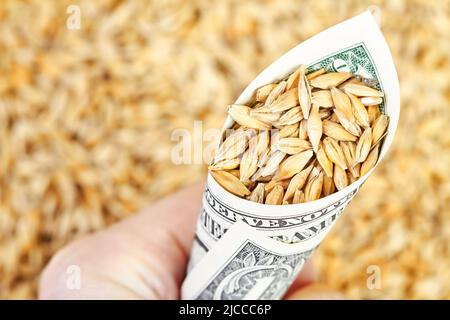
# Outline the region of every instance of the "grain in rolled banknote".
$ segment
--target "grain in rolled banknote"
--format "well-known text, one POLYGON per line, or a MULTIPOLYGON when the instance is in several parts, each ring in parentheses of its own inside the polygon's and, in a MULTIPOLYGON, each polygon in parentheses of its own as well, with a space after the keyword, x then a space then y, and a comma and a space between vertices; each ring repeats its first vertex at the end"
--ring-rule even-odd
POLYGON ((368 86, 360 77, 347 72, 327 72, 324 68, 307 72, 307 68, 302 65, 283 80, 265 85, 257 89, 252 100, 246 105, 231 105, 228 109, 228 113, 235 122, 234 132, 223 139, 209 168, 214 178, 223 188, 236 195, 254 202, 275 205, 283 205, 296 204, 316 200, 330 195, 348 186, 370 171, 377 163, 380 147, 389 125, 389 117, 381 112, 385 94, 377 88, 368 86))

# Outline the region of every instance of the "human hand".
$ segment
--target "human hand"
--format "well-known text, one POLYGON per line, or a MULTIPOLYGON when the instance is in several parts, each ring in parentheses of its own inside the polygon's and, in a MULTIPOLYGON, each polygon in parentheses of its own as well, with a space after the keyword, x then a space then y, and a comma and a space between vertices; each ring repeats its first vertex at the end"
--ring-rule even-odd
MULTIPOLYGON (((45 299, 180 299, 180 288, 184 277, 194 235, 196 222, 200 208, 200 201, 203 190, 203 184, 196 184, 159 201, 147 209, 102 231, 84 237, 70 244, 58 252, 43 271, 39 287, 39 298, 45 299), (66 270, 75 265, 80 271, 80 288, 71 288, 67 284, 69 275, 66 270)), ((307 263, 299 276, 287 294, 286 298, 301 299, 342 299, 341 295, 322 286, 314 285, 315 275, 311 264, 307 263)))

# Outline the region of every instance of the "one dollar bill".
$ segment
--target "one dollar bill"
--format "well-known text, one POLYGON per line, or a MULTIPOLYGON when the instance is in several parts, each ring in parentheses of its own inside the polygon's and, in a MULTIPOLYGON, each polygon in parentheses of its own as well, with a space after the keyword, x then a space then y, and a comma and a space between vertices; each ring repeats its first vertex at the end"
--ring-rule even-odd
MULTIPOLYGON (((188 268, 188 274, 182 288, 182 299, 232 299, 236 300, 249 299, 278 299, 282 297, 303 266, 305 261, 328 233, 336 220, 361 187, 367 177, 359 180, 340 191, 315 201, 293 205, 272 206, 255 203, 239 198, 227 192, 209 175, 188 268)), ((381 106, 382 112, 389 115, 390 121, 387 134, 381 147, 378 163, 382 160, 390 146, 398 123, 400 107, 398 76, 388 46, 371 13, 368 11, 324 31, 293 48, 258 75, 242 93, 234 104, 244 104, 249 101, 256 89, 266 84, 278 81, 298 68, 301 63, 307 66, 309 71, 325 68, 329 71, 344 71, 359 75, 384 92, 385 98, 381 106)), ((229 116, 225 122, 224 129, 231 128, 234 122, 229 116)))

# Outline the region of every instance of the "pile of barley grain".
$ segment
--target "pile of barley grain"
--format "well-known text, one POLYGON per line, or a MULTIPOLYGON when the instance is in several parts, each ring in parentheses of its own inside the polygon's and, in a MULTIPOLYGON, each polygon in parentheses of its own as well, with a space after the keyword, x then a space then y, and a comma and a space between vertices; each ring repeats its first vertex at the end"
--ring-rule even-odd
MULTIPOLYGON (((60 247, 78 235, 101 228, 134 212, 153 200, 205 175, 205 165, 177 166, 170 163, 170 151, 174 144, 170 139, 171 130, 179 128, 193 129, 193 120, 203 120, 204 129, 222 126, 224 109, 261 70, 293 46, 322 30, 362 11, 374 1, 351 0, 347 1, 179 1, 76 1, 81 10, 81 30, 66 29, 67 6, 74 2, 37 0, 23 1, 5 0, 0 2, 0 298, 34 297, 39 273, 50 256, 60 247)), ((450 9, 448 1, 405 0, 401 1, 375 1, 382 9, 383 31, 392 50, 401 81, 402 108, 399 126, 393 146, 388 156, 363 187, 314 256, 322 280, 356 298, 450 298, 450 205, 449 64, 450 9), (381 272, 381 289, 369 290, 366 285, 367 277, 378 267, 381 272)))
POLYGON ((379 105, 383 102, 383 93, 367 85, 361 77, 357 77, 347 72, 327 72, 322 68, 306 74, 306 67, 302 65, 284 80, 274 83, 267 84, 257 89, 252 99, 245 105, 229 105, 228 113, 235 123, 233 127, 226 131, 226 137, 219 147, 209 168, 213 177, 223 188, 236 195, 254 202, 272 205, 296 204, 316 200, 343 189, 369 172, 375 165, 378 159, 379 148, 389 123, 389 117, 381 113, 379 105))

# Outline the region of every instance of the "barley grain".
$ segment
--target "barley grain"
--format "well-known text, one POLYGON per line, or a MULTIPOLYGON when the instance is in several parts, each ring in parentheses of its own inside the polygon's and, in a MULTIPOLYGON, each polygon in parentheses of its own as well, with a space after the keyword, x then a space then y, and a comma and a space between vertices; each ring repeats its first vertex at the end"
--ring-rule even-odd
POLYGON ((275 173, 279 167, 280 163, 282 162, 286 155, 286 153, 279 151, 274 151, 269 157, 265 166, 261 168, 261 173, 262 177, 271 175, 275 173))
POLYGON ((244 184, 236 177, 232 174, 229 173, 225 171, 211 171, 210 173, 217 182, 228 191, 238 196, 243 197, 244 197, 250 194, 250 192, 244 184))
POLYGON ((347 167, 345 157, 341 148, 337 142, 337 141, 332 138, 328 137, 326 137, 323 141, 324 149, 327 156, 329 160, 330 160, 338 166, 342 168, 343 170, 347 169, 347 167))
POLYGON ((358 124, 363 127, 366 128, 370 126, 368 113, 365 107, 364 106, 357 97, 350 93, 346 93, 350 99, 353 109, 353 113, 358 124))
POLYGON ((323 185, 322 192, 324 196, 332 195, 331 194, 335 192, 335 187, 334 182, 332 177, 328 177, 327 175, 324 175, 323 181, 323 185))
POLYGON ((311 165, 304 169, 300 172, 293 176, 288 185, 287 188, 284 198, 284 200, 290 200, 294 195, 297 190, 303 188, 304 185, 310 173, 313 168, 313 165, 311 165))
POLYGON ((248 200, 259 203, 264 203, 265 186, 264 183, 258 183, 251 193, 248 198, 248 200))
POLYGON ((367 97, 384 97, 383 93, 377 90, 367 86, 359 84, 354 83, 350 83, 350 84, 345 85, 344 90, 345 92, 356 95, 356 96, 367 97))
POLYGON ((357 137, 353 135, 346 130, 339 124, 332 121, 326 120, 324 121, 323 122, 323 132, 325 135, 330 137, 336 140, 343 141, 356 141, 357 137))
POLYGON ((280 165, 274 177, 274 180, 282 180, 290 178, 302 170, 308 162, 313 155, 313 153, 310 149, 302 152, 295 155, 292 155, 286 158, 280 165))
POLYGON ((376 106, 382 103, 383 99, 379 97, 361 97, 361 99, 360 100, 363 105, 368 106, 376 106))
POLYGON ((288 180, 282 180, 280 181, 272 180, 265 184, 265 190, 266 192, 270 192, 276 185, 280 185, 283 189, 283 190, 287 188, 289 184, 290 181, 288 180))
POLYGON ((305 187, 305 201, 311 201, 316 200, 320 198, 322 192, 323 182, 324 177, 323 172, 320 172, 317 176, 312 179, 305 187))
POLYGON ((266 199, 265 204, 270 205, 281 205, 282 203, 284 192, 283 188, 281 185, 277 184, 267 196, 266 199))
POLYGON ((258 165, 258 157, 256 152, 257 148, 251 148, 249 149, 243 153, 240 163, 240 180, 244 182, 249 180, 253 174, 257 171, 258 168, 257 163, 258 165))
POLYGON ((331 90, 331 94, 334 105, 336 109, 340 111, 345 118, 350 122, 353 123, 355 122, 355 118, 353 112, 351 103, 349 97, 344 93, 340 90, 336 88, 332 88, 331 90))
POLYGON ((310 73, 306 76, 307 80, 311 80, 327 72, 326 71, 324 68, 322 68, 317 70, 316 70, 310 73))
POLYGON ((268 107, 270 105, 285 91, 287 84, 287 82, 286 81, 282 81, 276 85, 276 87, 272 89, 272 90, 266 99, 264 103, 264 107, 268 107))
POLYGON ((299 139, 304 140, 306 140, 308 138, 307 129, 307 121, 306 119, 302 119, 304 120, 300 121, 298 129, 298 135, 299 139))
POLYGON ((310 82, 312 87, 323 89, 330 89, 337 86, 346 80, 351 77, 351 73, 342 72, 331 72, 329 73, 323 74, 312 79, 310 82))
POLYGON ((259 112, 255 110, 251 110, 250 112, 250 116, 255 119, 259 121, 261 121, 265 123, 272 124, 279 120, 281 115, 281 113, 261 112, 259 112))
POLYGON ((240 105, 231 105, 228 110, 228 114, 239 124, 244 127, 262 130, 267 130, 271 128, 270 124, 261 121, 254 118, 250 116, 250 108, 246 106, 240 105))
POLYGON ((299 79, 300 75, 300 69, 297 69, 296 71, 291 74, 287 80, 286 90, 289 90, 298 86, 299 79))
POLYGON ((369 126, 363 133, 359 139, 356 148, 355 161, 360 163, 364 161, 368 155, 369 152, 371 148, 372 138, 372 130, 369 126))
POLYGON ((378 159, 378 149, 379 149, 378 145, 376 145, 369 154, 365 160, 361 165, 360 174, 360 176, 363 176, 369 172, 375 165, 378 159))
POLYGON ((269 95, 272 91, 277 85, 275 84, 269 84, 264 86, 263 86, 256 91, 256 101, 264 103, 269 95))
POLYGON ((305 196, 303 191, 298 189, 296 189, 292 200, 292 204, 297 204, 305 202, 305 196))
POLYGON ((374 145, 378 143, 381 139, 385 133, 388 126, 389 120, 388 116, 384 115, 380 115, 374 122, 372 126, 372 145, 374 145))
POLYGON ((311 144, 309 141, 300 139, 295 137, 291 137, 287 138, 283 138, 278 141, 277 148, 279 150, 290 155, 293 155, 312 148, 311 144))
POLYGON ((298 98, 297 89, 295 88, 284 93, 277 98, 272 104, 268 106, 268 111, 272 112, 272 113, 285 111, 290 109, 298 105, 298 98))
POLYGON ((348 177, 345 170, 344 170, 339 166, 334 166, 334 170, 333 179, 334 182, 336 187, 339 191, 343 189, 348 186, 349 182, 348 177))
POLYGON ((362 132, 361 128, 354 122, 350 121, 345 115, 344 113, 337 109, 334 109, 334 113, 342 126, 350 133, 355 136, 360 136, 362 132))
POLYGON ((370 105, 367 107, 369 118, 369 122, 372 127, 374 122, 381 114, 381 113, 378 105, 370 105))
POLYGON ((307 120, 307 131, 308 137, 310 141, 314 151, 317 152, 322 134, 322 123, 318 110, 318 106, 313 106, 312 110, 311 111, 310 116, 307 120))
POLYGON ((299 123, 295 123, 293 124, 284 126, 280 129, 279 134, 279 139, 289 137, 294 133, 295 133, 299 126, 299 123))
POLYGON ((323 108, 330 108, 334 106, 334 104, 331 96, 331 92, 328 90, 320 90, 318 91, 312 92, 312 95, 311 102, 323 108))
POLYGON ((327 156, 322 143, 321 144, 316 154, 316 157, 319 163, 323 169, 327 176, 331 178, 333 174, 333 163, 329 159, 327 156))
POLYGON ((294 107, 288 111, 283 114, 280 118, 274 125, 275 126, 283 126, 296 124, 300 122, 303 118, 302 113, 300 109, 300 107, 294 107))
POLYGON ((225 170, 229 170, 237 168, 240 164, 240 159, 238 158, 234 158, 236 159, 232 159, 228 160, 226 159, 215 163, 209 166, 208 169, 213 171, 220 170, 218 171, 225 170))
POLYGON ((311 106, 311 91, 309 83, 306 78, 305 71, 305 66, 302 65, 299 70, 300 74, 299 73, 298 94, 298 99, 303 115, 304 118, 307 119, 309 118, 309 114, 311 106))

